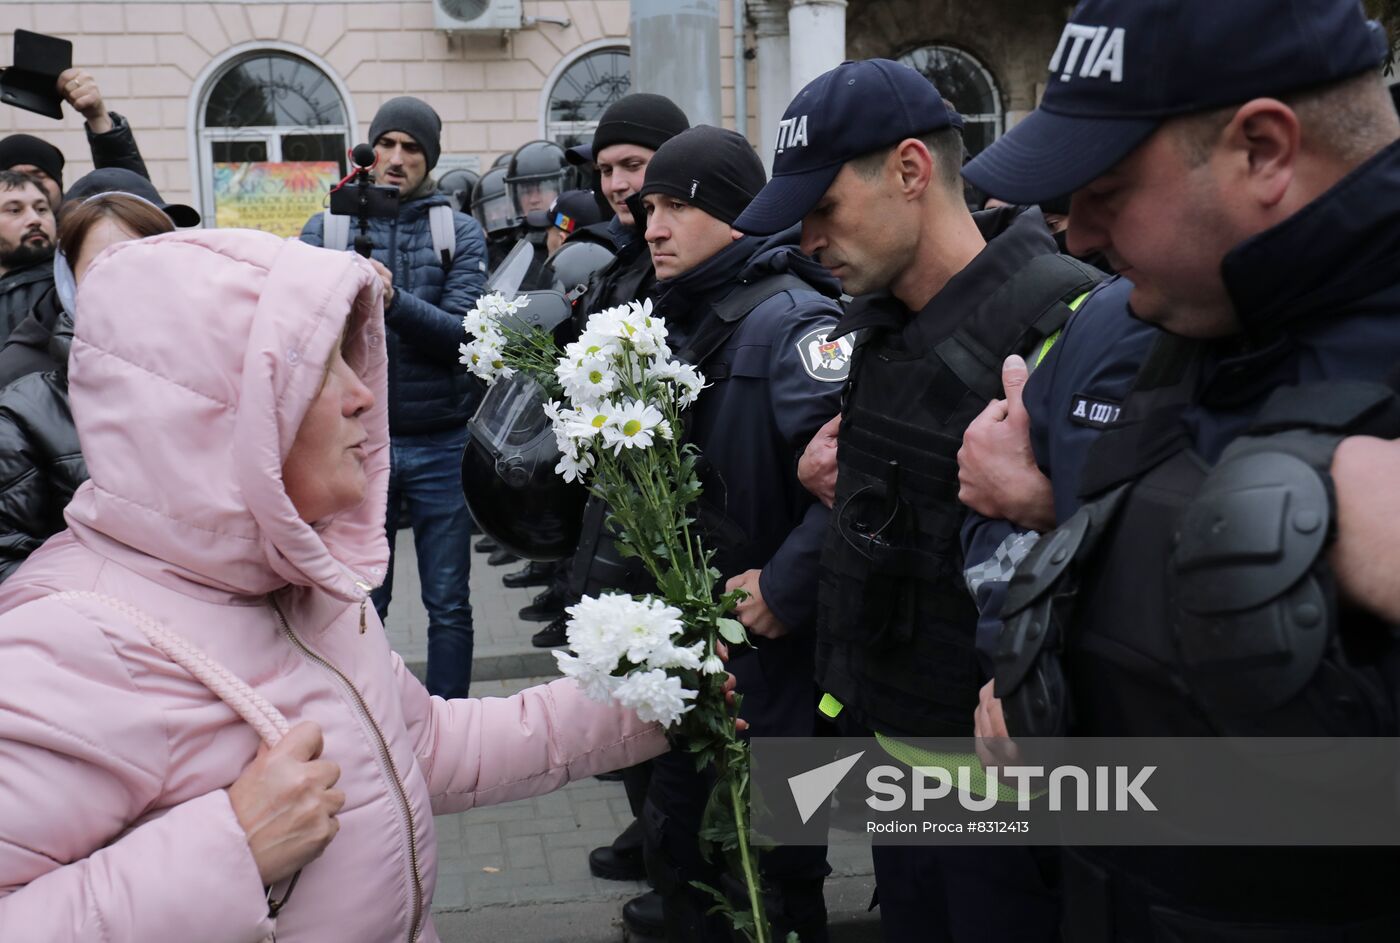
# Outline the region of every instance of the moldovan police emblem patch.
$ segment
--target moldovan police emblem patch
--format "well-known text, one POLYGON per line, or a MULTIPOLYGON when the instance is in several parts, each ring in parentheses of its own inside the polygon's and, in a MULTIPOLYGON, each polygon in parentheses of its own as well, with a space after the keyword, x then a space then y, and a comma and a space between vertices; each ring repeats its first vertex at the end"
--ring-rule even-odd
POLYGON ((844 382, 849 374, 851 357, 854 349, 848 335, 830 341, 826 340, 829 330, 817 330, 809 333, 800 339, 796 345, 803 367, 813 379, 824 382, 844 382))

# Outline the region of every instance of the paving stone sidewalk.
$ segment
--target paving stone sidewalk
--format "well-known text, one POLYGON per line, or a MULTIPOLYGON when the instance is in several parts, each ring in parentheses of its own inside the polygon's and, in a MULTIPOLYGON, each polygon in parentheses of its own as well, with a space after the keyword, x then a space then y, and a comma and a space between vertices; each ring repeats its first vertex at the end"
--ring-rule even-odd
MULTIPOLYGON (((587 851, 612 840, 632 819, 621 783, 589 779, 548 795, 436 818, 440 861, 434 911, 454 915, 443 924, 444 939, 486 939, 504 923, 499 908, 509 907, 512 941, 623 939, 616 917, 622 902, 646 889, 642 883, 603 881, 589 875, 587 851)), ((488 567, 482 554, 473 554, 472 591, 476 637, 473 696, 505 696, 554 676, 552 655, 530 647, 529 638, 540 625, 519 620, 516 613, 538 590, 509 590, 500 585, 500 576, 520 566, 488 567)), ((387 626, 391 644, 418 673, 426 656, 426 615, 421 603, 411 538, 403 529, 398 540, 395 591, 387 626)), ((871 871, 868 845, 856 836, 834 830, 829 860, 848 913, 832 908, 833 920, 855 921, 866 927, 872 918, 864 914, 871 871)))

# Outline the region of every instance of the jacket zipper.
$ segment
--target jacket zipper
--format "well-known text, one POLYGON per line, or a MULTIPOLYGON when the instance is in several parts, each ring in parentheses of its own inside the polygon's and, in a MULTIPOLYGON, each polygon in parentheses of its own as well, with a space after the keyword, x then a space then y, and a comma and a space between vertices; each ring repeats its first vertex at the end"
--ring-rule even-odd
POLYGON ((383 767, 387 769, 407 825, 408 848, 413 879, 413 917, 410 928, 409 942, 416 941, 420 932, 423 907, 423 888, 419 865, 415 826, 411 806, 384 736, 360 694, 348 677, 327 660, 313 651, 295 635, 276 600, 269 597, 285 635, 303 655, 334 675, 351 695, 362 720, 372 731, 377 742, 383 767))

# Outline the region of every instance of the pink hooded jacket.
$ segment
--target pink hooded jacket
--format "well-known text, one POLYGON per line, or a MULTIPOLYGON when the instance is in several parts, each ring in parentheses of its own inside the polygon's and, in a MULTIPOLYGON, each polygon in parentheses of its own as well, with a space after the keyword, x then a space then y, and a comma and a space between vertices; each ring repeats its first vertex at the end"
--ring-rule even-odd
POLYGON ((429 915, 437 859, 432 816, 548 792, 578 778, 639 762, 664 750, 662 732, 622 709, 595 704, 562 679, 506 699, 445 701, 428 695, 391 649, 366 591, 382 580, 388 554, 383 526, 388 469, 385 343, 378 278, 360 258, 248 231, 195 231, 117 245, 100 256, 82 283, 70 375, 72 408, 91 475, 66 510, 69 529, 52 539, 0 588, 0 940, 252 943, 276 934, 278 942, 437 940, 429 915), (308 864, 276 921, 226 790, 257 753, 260 735, 235 709, 149 641, 134 618, 77 591, 116 597, 221 665, 290 722, 316 721, 347 798, 339 832, 322 856, 308 864), (348 360, 377 396, 367 415, 369 496, 358 508, 312 526, 300 521, 282 485, 281 466, 345 328, 348 360))

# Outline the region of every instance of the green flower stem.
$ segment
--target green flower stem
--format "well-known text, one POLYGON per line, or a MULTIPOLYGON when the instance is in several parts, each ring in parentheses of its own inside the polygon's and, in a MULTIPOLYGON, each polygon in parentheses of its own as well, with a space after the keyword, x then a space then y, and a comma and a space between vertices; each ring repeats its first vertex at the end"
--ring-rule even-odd
POLYGON ((731 802, 734 813, 740 856, 749 897, 750 907, 754 918, 755 936, 757 943, 767 943, 768 929, 766 925, 766 916, 762 905, 753 857, 748 845, 747 829, 744 814, 744 802, 740 791, 738 777, 729 772, 729 789, 731 802))

